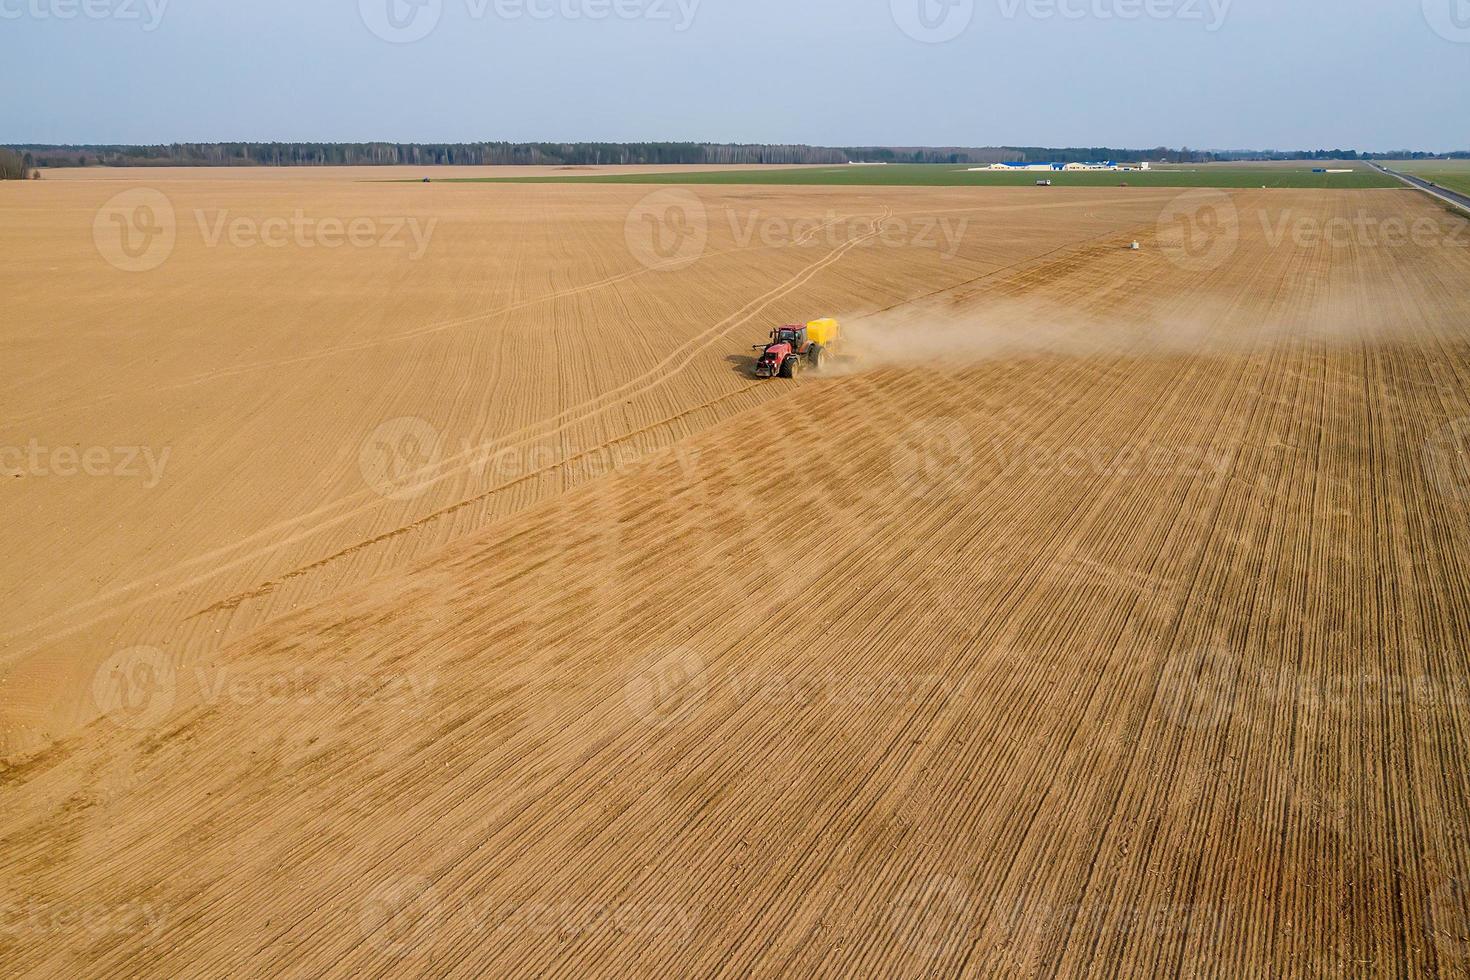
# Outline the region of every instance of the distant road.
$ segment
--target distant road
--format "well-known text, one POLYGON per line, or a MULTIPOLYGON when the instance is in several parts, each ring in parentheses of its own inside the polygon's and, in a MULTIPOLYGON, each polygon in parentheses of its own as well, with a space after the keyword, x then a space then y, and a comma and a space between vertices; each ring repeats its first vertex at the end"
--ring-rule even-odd
POLYGON ((1424 179, 1392 170, 1373 162, 1374 167, 1384 173, 1394 177, 1416 188, 1456 205, 1470 212, 1470 196, 1432 184, 1424 179))

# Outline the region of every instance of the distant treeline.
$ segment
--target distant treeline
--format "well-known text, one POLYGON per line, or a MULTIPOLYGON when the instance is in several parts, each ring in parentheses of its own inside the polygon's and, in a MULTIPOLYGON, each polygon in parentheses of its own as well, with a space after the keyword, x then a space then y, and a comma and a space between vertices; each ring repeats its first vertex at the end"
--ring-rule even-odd
POLYGON ((488 142, 447 144, 385 143, 188 143, 164 145, 30 145, 18 148, 33 154, 38 166, 226 166, 533 165, 574 166, 699 164, 703 165, 892 163, 979 164, 1019 160, 1054 160, 1064 162, 1110 159, 1187 163, 1214 160, 1212 153, 1162 147, 1148 149, 1009 147, 826 147, 778 144, 638 143, 524 143, 488 142))
POLYGON ((544 165, 842 163, 847 159, 840 150, 799 146, 765 145, 746 146, 686 143, 576 143, 572 144, 487 142, 444 144, 396 143, 190 143, 144 146, 132 145, 18 146, 31 152, 42 166, 229 166, 544 165))
MULTIPOLYGON (((936 163, 942 164, 1032 161, 1143 160, 1172 163, 1255 160, 1426 159, 1437 155, 1414 151, 1375 154, 1343 149, 1307 151, 1204 151, 1158 147, 1148 149, 1100 147, 1072 148, 1018 147, 824 147, 770 144, 649 143, 482 143, 180 143, 164 145, 17 145, 13 149, 24 155, 24 166, 231 166, 538 165, 569 166, 696 164, 715 165, 758 164, 844 164, 848 162, 936 163)), ((1447 155, 1456 158, 1470 157, 1470 151, 1447 155)))
POLYGON ((27 179, 33 175, 34 162, 31 154, 18 152, 10 149, 0 148, 0 180, 17 179, 27 179))
POLYGON ((1320 149, 1313 151, 1215 151, 1207 155, 1210 160, 1222 161, 1360 160, 1455 159, 1470 159, 1470 151, 1459 151, 1447 153, 1431 153, 1423 151, 1402 150, 1385 152, 1362 152, 1346 149, 1320 149))

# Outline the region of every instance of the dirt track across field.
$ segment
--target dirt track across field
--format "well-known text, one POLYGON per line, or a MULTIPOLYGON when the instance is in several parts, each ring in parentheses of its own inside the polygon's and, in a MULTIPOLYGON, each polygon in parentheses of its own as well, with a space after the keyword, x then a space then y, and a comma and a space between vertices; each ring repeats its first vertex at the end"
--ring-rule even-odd
POLYGON ((5 393, 3 515, 12 531, 1 612, 0 951, 12 975, 610 975, 1461 976, 1470 970, 1470 467, 1470 247, 1462 222, 1414 193, 702 188, 690 199, 633 187, 364 184, 329 178, 148 176, 173 217, 174 243, 157 267, 133 273, 93 221, 122 185, 64 178, 0 190, 4 338, 18 364, 5 393), (851 356, 832 375, 755 384, 748 351, 772 324, 829 314, 850 324, 851 356), (249 242, 273 220, 300 214, 284 246, 249 242), (332 245, 331 220, 366 219, 359 244, 332 245))

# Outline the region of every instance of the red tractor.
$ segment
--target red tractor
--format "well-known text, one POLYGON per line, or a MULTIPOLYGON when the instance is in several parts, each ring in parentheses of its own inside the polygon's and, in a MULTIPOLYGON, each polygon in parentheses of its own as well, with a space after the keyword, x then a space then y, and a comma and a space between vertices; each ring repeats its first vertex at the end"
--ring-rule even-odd
POLYGON ((781 377, 789 379, 797 376, 804 366, 819 371, 825 366, 841 330, 835 319, 823 319, 800 325, 781 326, 772 331, 770 343, 754 346, 761 352, 755 364, 755 375, 759 378, 781 377))

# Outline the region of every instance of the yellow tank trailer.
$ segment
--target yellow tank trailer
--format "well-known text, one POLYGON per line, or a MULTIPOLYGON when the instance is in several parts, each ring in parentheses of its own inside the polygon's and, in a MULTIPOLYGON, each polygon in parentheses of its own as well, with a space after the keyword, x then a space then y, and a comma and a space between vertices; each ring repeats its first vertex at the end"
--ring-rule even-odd
POLYGON ((838 340, 840 335, 840 324, 836 319, 830 318, 813 320, 807 324, 808 339, 813 343, 820 344, 829 351, 838 340))

